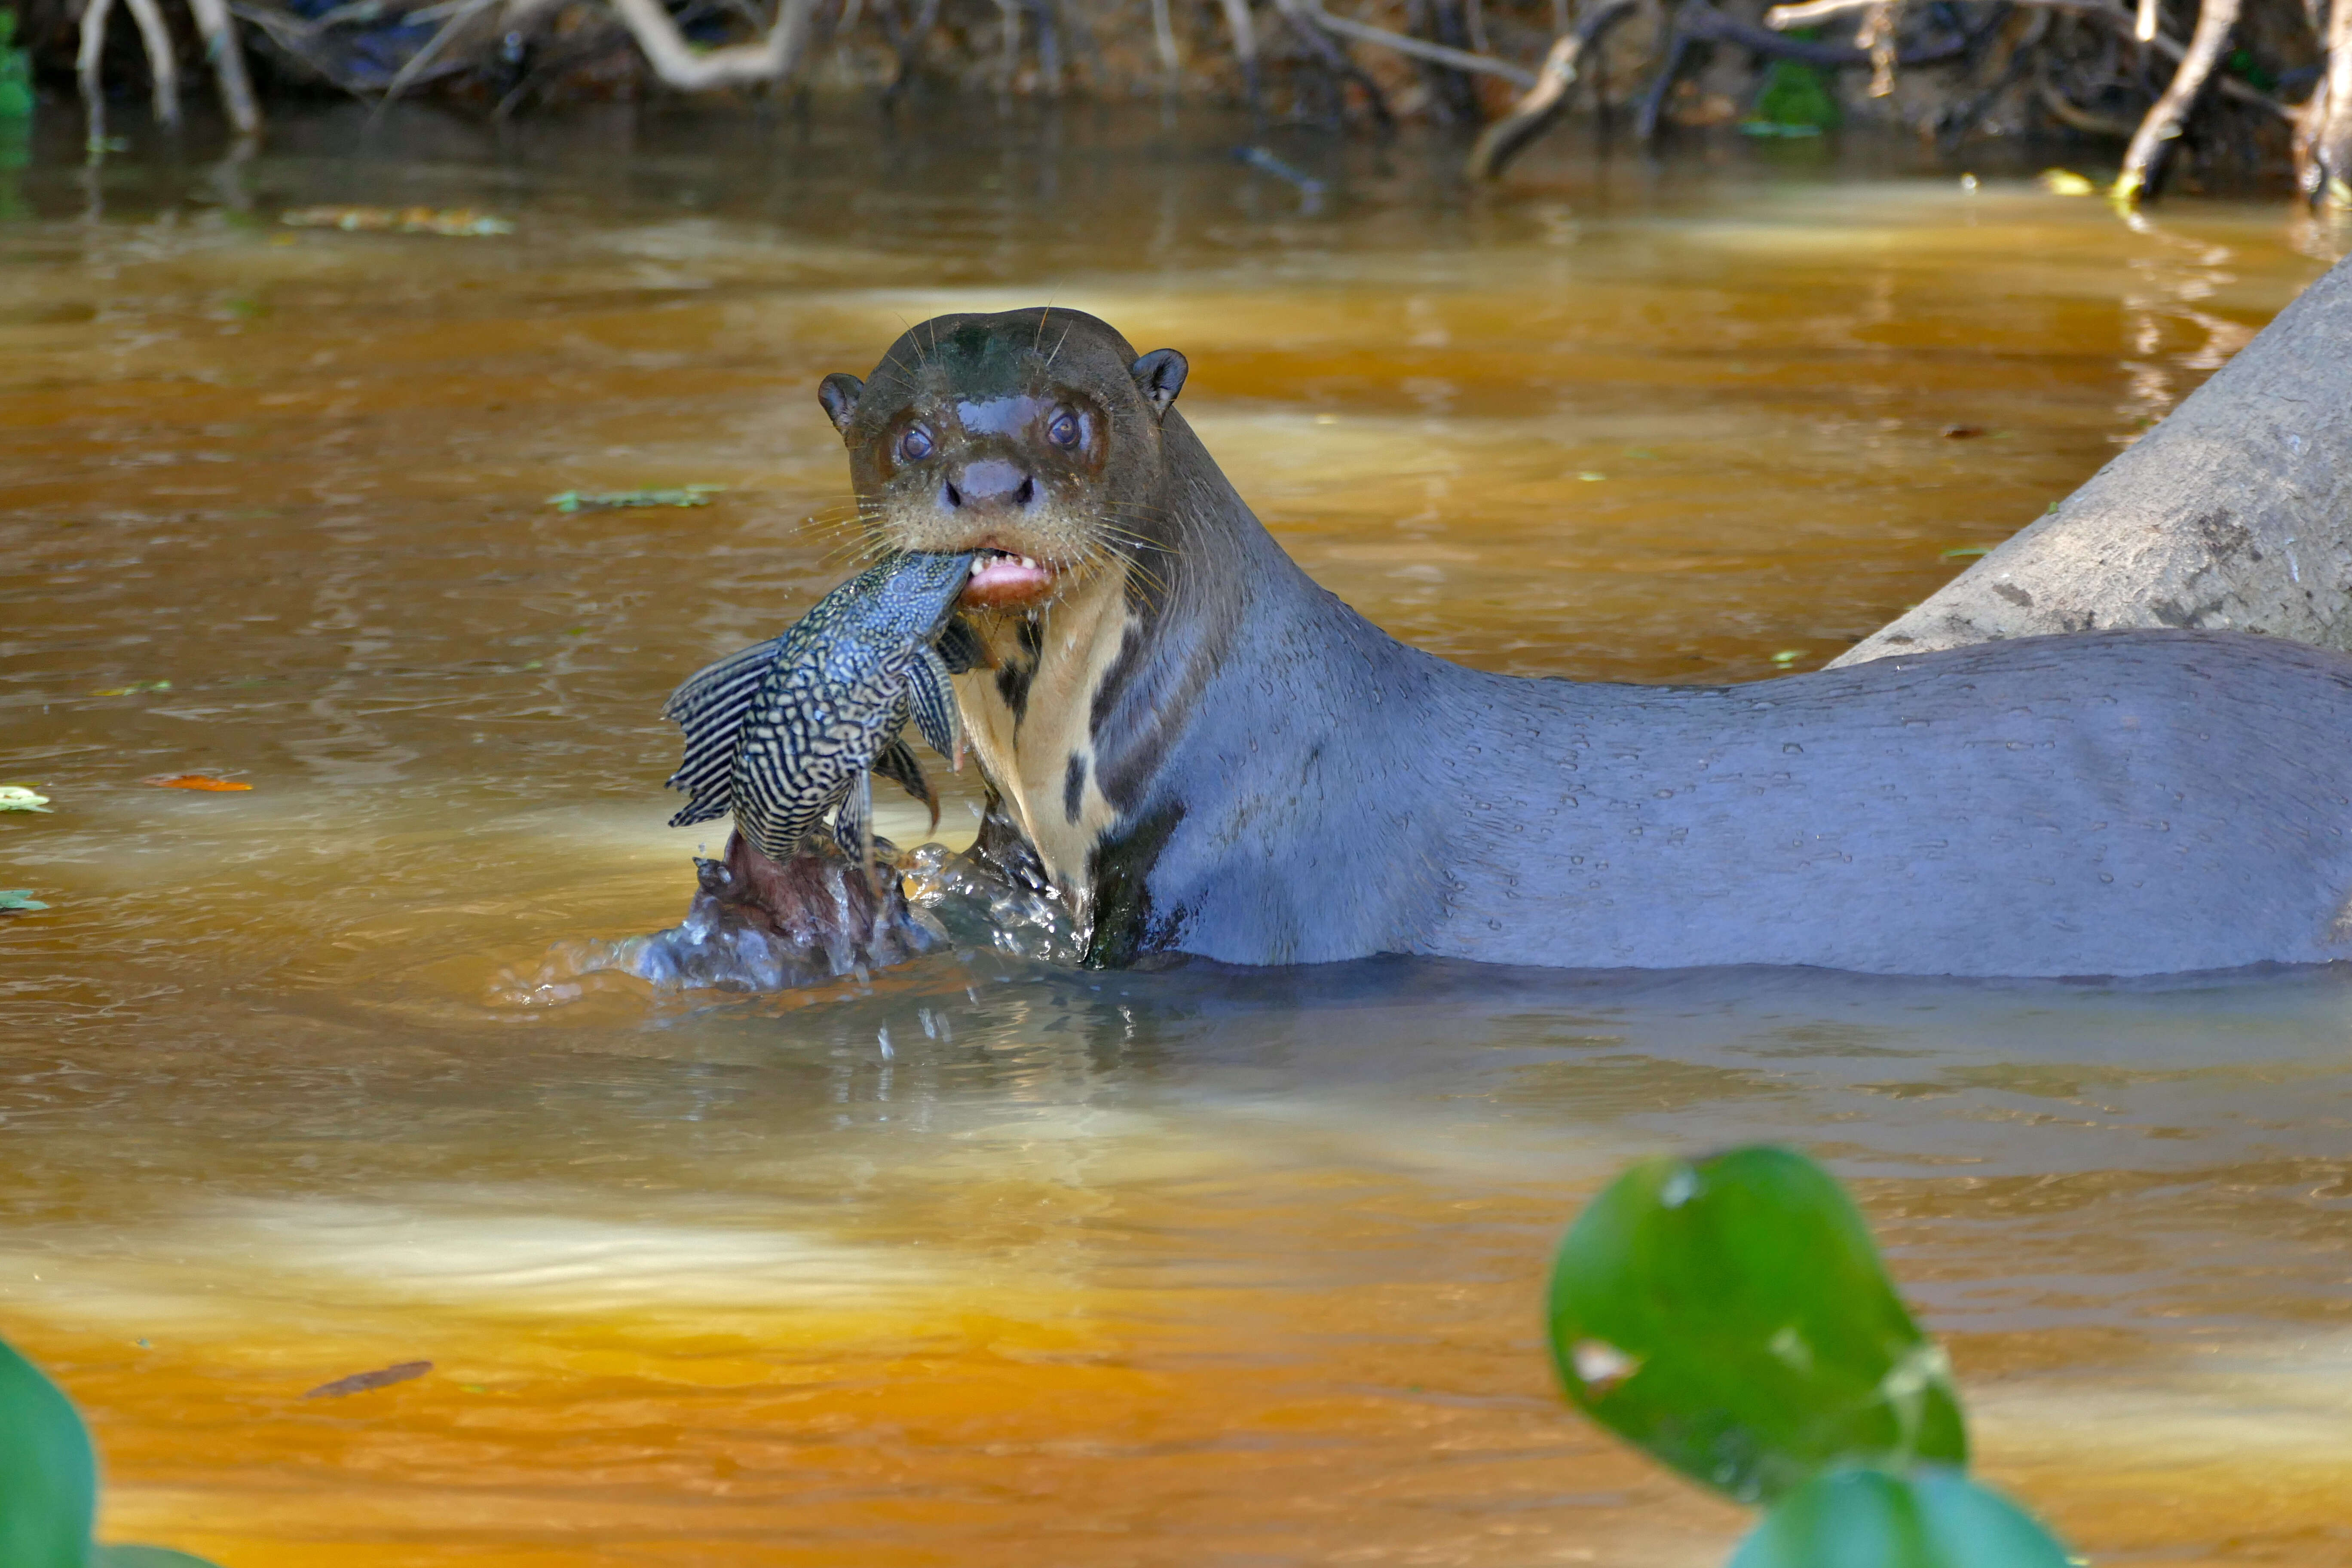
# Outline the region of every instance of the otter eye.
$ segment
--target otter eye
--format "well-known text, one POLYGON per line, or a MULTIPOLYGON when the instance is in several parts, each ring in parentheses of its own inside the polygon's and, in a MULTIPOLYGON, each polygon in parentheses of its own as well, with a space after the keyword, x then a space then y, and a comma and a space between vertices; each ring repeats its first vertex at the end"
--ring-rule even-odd
POLYGON ((1073 447, 1078 444, 1081 433, 1080 424, 1076 415, 1068 409, 1056 410, 1047 426, 1046 436, 1050 443, 1062 447, 1073 447))
POLYGON ((908 427, 900 437, 898 444, 898 455, 904 461, 919 462, 931 455, 934 446, 931 435, 923 426, 916 425, 908 427))

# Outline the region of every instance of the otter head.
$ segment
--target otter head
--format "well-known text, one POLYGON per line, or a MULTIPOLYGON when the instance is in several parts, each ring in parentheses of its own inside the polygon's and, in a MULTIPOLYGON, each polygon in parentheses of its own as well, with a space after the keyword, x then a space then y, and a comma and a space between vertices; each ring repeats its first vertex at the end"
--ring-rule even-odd
POLYGON ((1118 555, 1161 542, 1162 421, 1187 374, 1182 355, 1165 349, 1138 357, 1119 333, 1091 315, 1048 308, 989 314, 950 314, 919 324, 894 343, 869 380, 838 373, 824 380, 819 397, 850 451, 853 483, 866 526, 887 550, 980 553, 962 601, 976 607, 1023 610, 1042 606, 1118 555))

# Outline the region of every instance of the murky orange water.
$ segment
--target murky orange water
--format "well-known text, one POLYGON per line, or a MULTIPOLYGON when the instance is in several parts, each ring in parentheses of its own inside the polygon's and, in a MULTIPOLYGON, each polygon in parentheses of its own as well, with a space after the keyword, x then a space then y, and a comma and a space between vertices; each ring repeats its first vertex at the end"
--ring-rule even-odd
POLYGON ((1287 147, 1336 184, 1321 205, 1227 161, 1217 124, 1081 110, 1016 128, 589 118, 492 140, 422 110, 364 144, 352 116, 303 120, 239 169, 143 153, 86 174, 50 124, 0 226, 0 783, 38 783, 56 814, 0 816, 0 880, 53 906, 0 923, 0 1331, 46 1362, 89 1412, 110 1468, 106 1531, 270 1565, 1715 1563, 1742 1517, 1625 1454, 1559 1406, 1538 1349, 1535 1299, 1550 1245, 1580 1201, 1631 1154, 1767 1137, 1802 1142, 1856 1181, 1906 1286, 1961 1364, 1984 1466, 2105 1563, 2352 1563, 2352 977, 2323 973, 2133 988, 1905 983, 1795 973, 1583 977, 1383 963, 1279 973, 1073 974, 971 952, 784 998, 664 994, 549 960, 554 947, 666 925, 684 908, 694 834, 666 830, 664 692, 702 659, 775 630, 842 572, 818 515, 843 500, 842 458, 812 393, 930 312, 1055 300, 1192 357, 1186 407, 1240 486, 1316 574, 1400 635, 1494 668, 1640 679, 1747 679, 1828 658, 2063 494, 2254 331, 2341 244, 2273 208, 2175 203, 2135 230, 2095 204, 1879 165, 1777 169, 1736 148, 1659 169, 1555 147, 1499 194, 1453 191, 1435 150, 1287 147), (282 229, 280 207, 324 203, 480 207, 517 233, 474 240, 282 229), (723 484, 707 509, 561 514, 553 492, 723 484), (335 1401, 299 1397, 331 1377, 422 1358, 430 1376, 335 1401), (186 795, 138 783, 167 771, 232 775, 250 792, 186 795))

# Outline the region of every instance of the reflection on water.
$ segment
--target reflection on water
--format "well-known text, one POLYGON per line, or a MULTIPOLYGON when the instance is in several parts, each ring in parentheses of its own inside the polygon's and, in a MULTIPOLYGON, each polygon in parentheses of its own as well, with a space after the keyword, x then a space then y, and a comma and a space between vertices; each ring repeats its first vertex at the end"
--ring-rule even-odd
POLYGON ((2189 388, 2323 265, 2325 246, 2269 208, 2173 204, 2142 227, 1994 177, 1975 193, 1895 167, 1637 166, 1561 147, 1503 193, 1466 196, 1433 177, 1441 149, 1286 149, 1332 184, 1319 212, 1228 159, 1220 129, 1087 110, 1045 125, 923 138, 853 116, 757 125, 592 117, 501 149, 421 111, 372 148, 329 113, 236 170, 152 158, 67 169, 49 126, 0 226, 0 783, 39 783, 57 814, 0 818, 0 878, 54 906, 0 926, 0 1330, 47 1361, 89 1410, 112 1468, 110 1529, 263 1564, 1717 1563, 1740 1518, 1596 1437, 1551 1397, 1534 1318, 1547 1249, 1576 1204, 1630 1154, 1769 1137, 1804 1142, 1856 1183, 1907 1290, 1956 1350, 1988 1468, 2105 1561, 2346 1563, 2352 978, 2322 972, 2123 987, 1906 983, 1790 972, 1576 976, 1381 962, 1307 971, 1082 974, 981 946, 773 997, 659 990, 579 956, 678 917, 696 835, 662 828, 676 737, 655 710, 682 673, 776 628, 843 573, 842 464, 813 389, 934 310, 1060 300, 1192 357, 1186 405, 1238 483, 1316 574, 1401 635, 1490 668, 1641 679, 1745 679, 1827 659, 2065 491, 2189 388), (281 230, 282 205, 473 205, 517 222, 506 239, 281 230), (707 509, 561 514, 551 493, 724 484, 707 509), (299 1397, 335 1375, 425 1358, 431 1376, 338 1401, 299 1397), (186 795, 137 781, 184 770, 235 775, 250 794, 186 795))

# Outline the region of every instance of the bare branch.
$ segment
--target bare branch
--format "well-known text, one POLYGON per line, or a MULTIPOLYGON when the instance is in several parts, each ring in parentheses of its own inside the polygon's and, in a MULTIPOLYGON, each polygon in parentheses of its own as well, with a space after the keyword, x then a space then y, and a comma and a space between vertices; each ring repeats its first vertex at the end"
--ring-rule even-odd
POLYGON ((1580 63, 1586 53, 1596 47, 1607 32, 1633 13, 1638 0, 1601 0, 1573 30, 1564 30, 1552 43, 1532 85, 1507 115, 1484 131, 1467 161, 1466 173, 1473 181, 1496 178, 1507 163, 1547 130, 1565 106, 1570 89, 1578 79, 1580 63))
MULTIPOLYGON (((1775 5, 1763 15, 1764 26, 1774 30, 1808 26, 1847 12, 1867 10, 1881 0, 1804 0, 1801 4, 1775 5)), ((2012 4, 2051 10, 2105 23, 2137 37, 2137 16, 2135 11, 2104 0, 2010 0, 2012 4)), ((2236 100, 2262 108, 2293 121, 2297 111, 2236 78, 2222 76, 2218 89, 2236 100)), ((2144 41, 2146 46, 2169 60, 2179 62, 2188 51, 2179 41, 2160 32, 2144 41)), ((1905 56, 1900 63, 1916 63, 1916 57, 1905 56)))
POLYGON ((2241 0, 2203 0, 2189 47, 2168 86, 2147 113, 2130 144, 2112 193, 2116 201, 2128 204, 2140 200, 2161 172, 2161 164, 2215 68, 2238 17, 2241 0))
POLYGON ((761 42, 698 51, 689 45, 658 0, 610 0, 658 76, 667 85, 686 92, 783 79, 797 66, 809 35, 814 0, 785 0, 775 26, 761 42))
POLYGON ((1496 58, 1431 43, 1330 14, 1312 0, 1299 0, 1298 10, 1329 31, 1459 70, 1493 75, 1507 79, 1527 91, 1538 85, 1538 74, 1496 58))
POLYGON ((205 43, 207 58, 213 68, 226 114, 239 136, 250 136, 259 130, 260 117, 250 82, 242 44, 225 0, 188 0, 205 43))
POLYGON ((103 148, 105 140, 104 102, 100 68, 107 24, 112 6, 112 0, 87 0, 80 22, 78 60, 79 89, 86 110, 86 144, 94 154, 103 148))
POLYGON ((463 0, 429 40, 404 62, 387 85, 373 111, 379 115, 424 74, 446 46, 482 13, 503 0, 463 0))
POLYGON ((176 130, 181 120, 178 84, 176 48, 156 0, 124 0, 141 33, 143 50, 151 70, 154 120, 158 124, 176 130))

